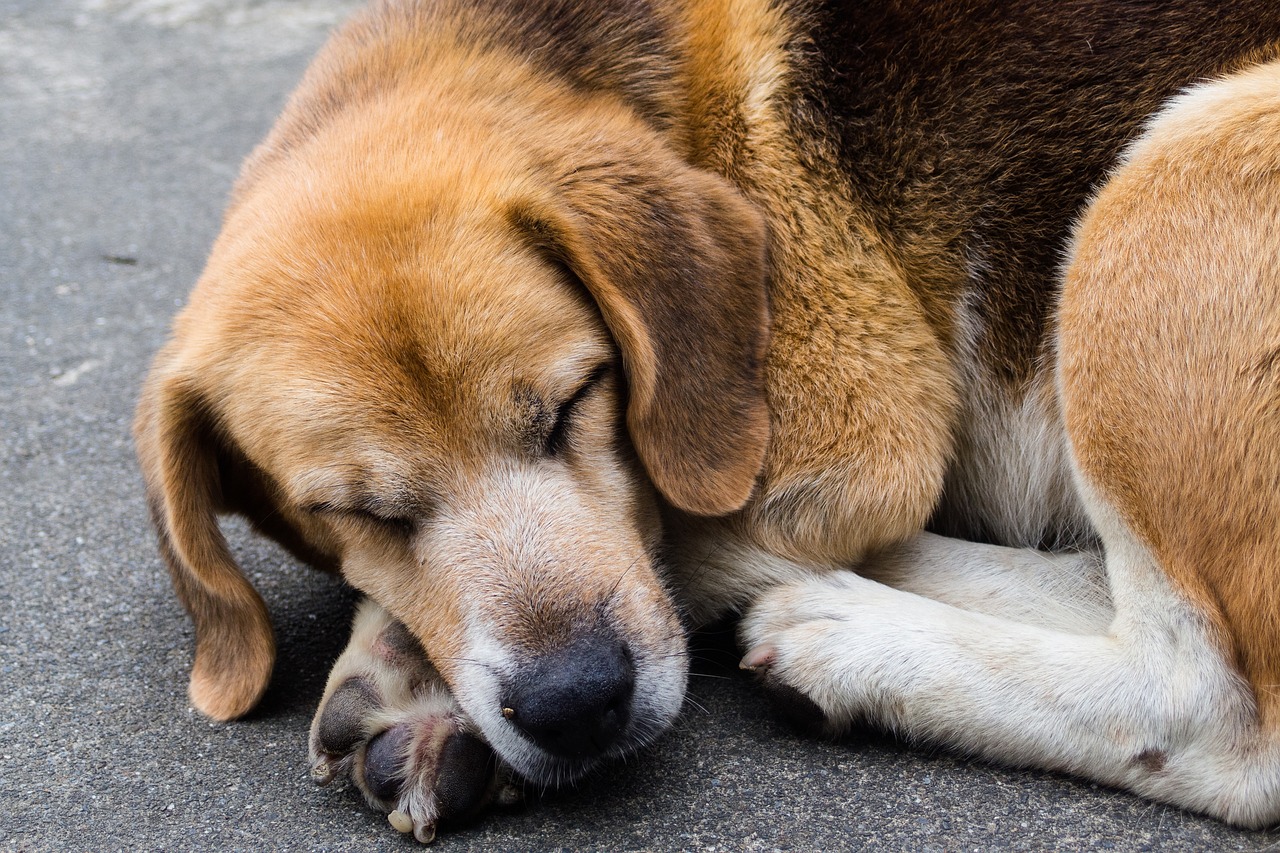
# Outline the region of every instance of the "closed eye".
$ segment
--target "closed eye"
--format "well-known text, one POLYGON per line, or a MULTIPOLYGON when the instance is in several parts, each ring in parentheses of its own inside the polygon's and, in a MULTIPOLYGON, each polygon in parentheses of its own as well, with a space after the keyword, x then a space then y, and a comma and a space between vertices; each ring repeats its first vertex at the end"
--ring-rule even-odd
POLYGON ((325 501, 312 504, 305 507, 307 511, 315 514, 340 517, 369 524, 374 524, 406 535, 412 533, 416 526, 415 520, 407 516, 397 515, 380 506, 349 506, 325 501))
POLYGON ((574 412, 579 403, 589 395, 603 378, 609 373, 610 365, 606 363, 597 366, 577 389, 557 407, 554 421, 544 440, 544 450, 547 455, 554 456, 560 455, 568 445, 572 429, 574 412))

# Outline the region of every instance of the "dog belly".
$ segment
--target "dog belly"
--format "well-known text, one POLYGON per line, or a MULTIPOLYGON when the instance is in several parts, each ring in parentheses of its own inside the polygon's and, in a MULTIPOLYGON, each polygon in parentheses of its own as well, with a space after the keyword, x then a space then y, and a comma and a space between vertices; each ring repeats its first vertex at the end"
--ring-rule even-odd
MULTIPOLYGON (((974 314, 963 305, 960 310, 959 360, 962 402, 957 424, 953 454, 945 476, 943 492, 928 529, 950 537, 1010 546, 1057 550, 1089 547, 1095 540, 1071 475, 1068 444, 1061 420, 1052 367, 1042 367, 1022 388, 1013 388, 982 366, 979 355, 982 330, 974 314)), ((1046 357, 1041 364, 1052 365, 1046 357)))
POLYGON ((957 452, 946 475, 943 495, 929 526, 931 531, 952 537, 1009 546, 1057 550, 1086 547, 1094 537, 1080 505, 1066 462, 1066 446, 1055 418, 1044 417, 1036 404, 1025 400, 1020 403, 995 404, 972 413, 957 441, 957 452))

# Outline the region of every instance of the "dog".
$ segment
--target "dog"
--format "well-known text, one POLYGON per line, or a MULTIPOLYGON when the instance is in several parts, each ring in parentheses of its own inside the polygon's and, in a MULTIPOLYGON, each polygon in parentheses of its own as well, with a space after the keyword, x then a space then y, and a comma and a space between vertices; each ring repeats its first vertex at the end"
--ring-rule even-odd
POLYGON ((216 720, 250 711, 270 679, 275 651, 266 606, 233 561, 216 517, 238 512, 305 562, 340 575, 365 596, 312 726, 309 757, 318 782, 348 775, 400 829, 428 842, 439 824, 509 798, 520 779, 559 785, 659 737, 683 704, 690 628, 737 612, 746 667, 793 717, 830 735, 864 722, 998 763, 1063 771, 1250 828, 1280 820, 1280 24, 1274 3, 988 2, 781 0, 379 0, 333 36, 240 176, 206 268, 143 386, 134 433, 162 554, 197 630, 190 701, 216 720))

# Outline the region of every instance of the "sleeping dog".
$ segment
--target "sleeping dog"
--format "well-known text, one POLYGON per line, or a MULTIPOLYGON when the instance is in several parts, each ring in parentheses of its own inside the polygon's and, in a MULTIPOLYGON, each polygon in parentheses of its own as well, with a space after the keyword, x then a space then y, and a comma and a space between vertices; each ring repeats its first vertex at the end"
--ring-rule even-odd
POLYGON ((1280 34, 1280 10, 1271 2, 843 2, 828 0, 381 0, 335 34, 242 172, 206 269, 145 384, 134 431, 162 552, 198 635, 189 693, 196 709, 222 720, 251 710, 271 676, 275 648, 265 606, 231 557, 216 515, 239 512, 307 563, 338 572, 366 597, 311 729, 311 768, 320 782, 350 773, 372 804, 427 841, 439 823, 510 795, 509 781, 565 782, 658 736, 682 707, 689 628, 738 611, 746 667, 794 713, 830 735, 863 721, 997 762, 1062 770, 1248 827, 1280 820, 1280 34))

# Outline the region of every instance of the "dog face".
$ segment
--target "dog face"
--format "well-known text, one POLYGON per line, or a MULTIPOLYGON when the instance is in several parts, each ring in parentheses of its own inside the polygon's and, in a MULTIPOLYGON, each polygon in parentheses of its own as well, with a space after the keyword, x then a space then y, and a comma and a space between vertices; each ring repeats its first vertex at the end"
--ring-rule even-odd
POLYGON ((727 513, 746 502, 761 463, 767 431, 761 372, 766 331, 763 232, 754 211, 723 182, 682 165, 643 128, 624 127, 610 139, 607 115, 593 117, 597 150, 560 151, 547 139, 538 163, 469 127, 423 153, 375 118, 331 131, 242 184, 204 275, 143 391, 136 432, 153 511, 177 591, 197 622, 197 652, 190 693, 197 707, 215 717, 236 717, 255 703, 269 676, 273 653, 265 608, 229 556, 213 516, 235 510, 312 562, 340 564, 344 577, 410 627, 494 749, 528 778, 563 781, 602 758, 639 746, 666 726, 682 704, 686 662, 682 630, 654 556, 660 544, 659 499, 694 513, 727 513))

